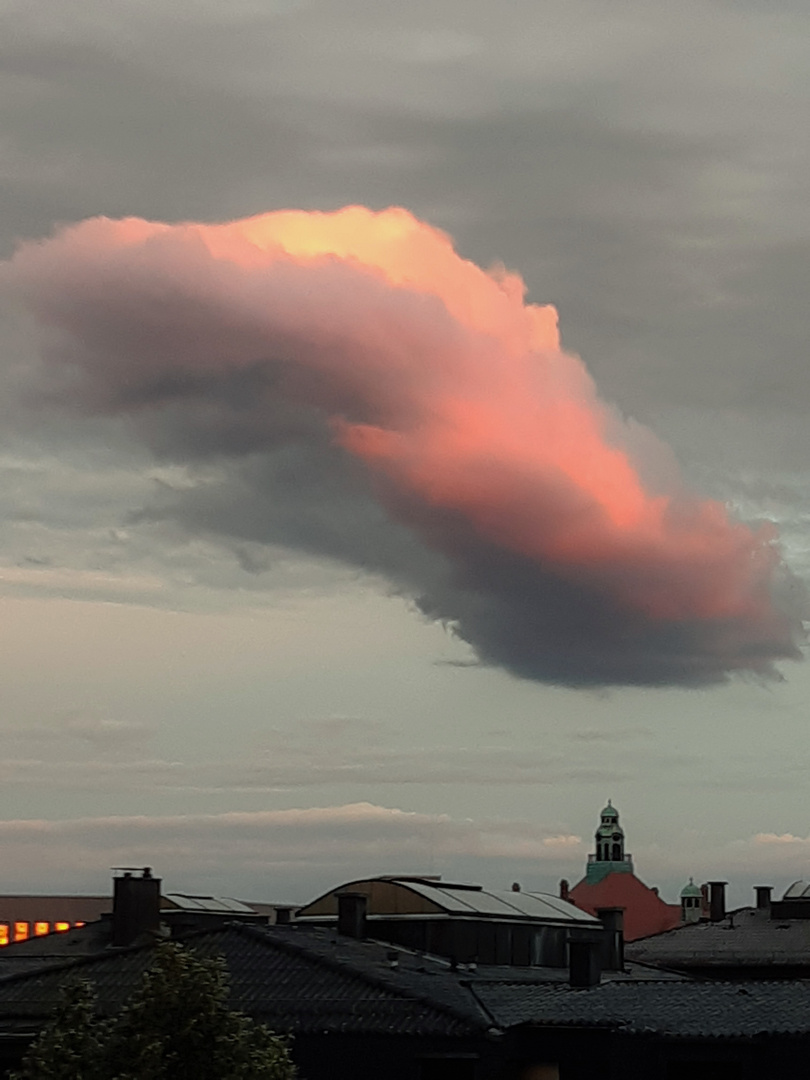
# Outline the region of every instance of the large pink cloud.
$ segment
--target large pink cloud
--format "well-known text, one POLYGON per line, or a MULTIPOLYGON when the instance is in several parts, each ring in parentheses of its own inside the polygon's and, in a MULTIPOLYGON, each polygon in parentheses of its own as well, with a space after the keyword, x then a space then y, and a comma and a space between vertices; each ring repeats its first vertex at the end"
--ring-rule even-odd
POLYGON ((179 493, 159 510, 211 534, 293 543, 387 573, 430 617, 444 620, 487 661, 528 677, 573 685, 711 683, 739 670, 773 675, 775 661, 798 657, 800 589, 783 566, 774 529, 734 521, 723 505, 687 492, 667 449, 642 426, 628 423, 601 401, 582 361, 561 349, 554 308, 528 304, 520 278, 499 268, 487 272, 457 255, 448 237, 398 208, 379 213, 352 206, 333 214, 286 211, 219 225, 90 220, 20 249, 0 273, 0 280, 23 297, 41 327, 40 345, 50 373, 42 395, 69 407, 128 416, 159 453, 181 460, 216 460, 228 474, 220 486, 179 493))

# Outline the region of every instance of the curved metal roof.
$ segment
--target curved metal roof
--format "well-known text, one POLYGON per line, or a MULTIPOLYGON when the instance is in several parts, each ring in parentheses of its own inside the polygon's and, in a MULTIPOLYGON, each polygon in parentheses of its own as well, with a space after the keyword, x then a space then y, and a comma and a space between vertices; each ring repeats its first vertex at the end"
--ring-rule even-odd
POLYGON ((450 883, 409 881, 406 886, 453 914, 477 914, 481 915, 571 921, 588 921, 598 923, 598 920, 563 900, 546 894, 509 891, 498 891, 485 889, 455 888, 450 883))
MULTIPOLYGON (((481 886, 404 876, 400 878, 386 877, 361 880, 345 884, 299 910, 299 917, 308 918, 307 911, 327 898, 348 890, 369 891, 374 883, 381 882, 422 898, 441 912, 457 916, 497 918, 595 924, 600 925, 598 919, 570 903, 550 894, 486 889, 481 886)), ((409 915, 407 902, 394 911, 377 912, 372 898, 368 911, 369 916, 380 914, 405 916, 409 915)), ((416 909, 422 914, 425 909, 416 909)))
POLYGON ((189 912, 200 912, 221 914, 225 913, 238 914, 254 914, 254 910, 242 902, 229 898, 206 896, 195 896, 177 893, 168 893, 163 896, 174 908, 189 912))
POLYGON ((783 899, 793 899, 806 898, 810 897, 810 883, 804 880, 798 880, 789 886, 784 894, 783 899))

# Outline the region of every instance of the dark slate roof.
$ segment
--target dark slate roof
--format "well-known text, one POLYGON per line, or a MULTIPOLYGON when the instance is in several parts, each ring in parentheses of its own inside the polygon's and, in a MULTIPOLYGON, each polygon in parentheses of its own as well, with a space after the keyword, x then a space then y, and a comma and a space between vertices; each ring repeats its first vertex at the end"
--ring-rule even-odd
POLYGON ((716 923, 706 922, 686 924, 664 933, 636 941, 626 946, 626 956, 633 960, 675 968, 697 966, 747 966, 778 965, 791 966, 810 965, 810 919, 772 919, 768 912, 752 908, 742 908, 730 913, 726 918, 716 923))
MULTIPOLYGON (((569 987, 566 970, 495 967, 454 969, 446 960, 425 957, 381 943, 339 937, 332 931, 287 926, 263 928, 235 923, 188 934, 185 943, 204 957, 223 956, 230 974, 231 1004, 283 1033, 301 1034, 340 1033, 426 1037, 478 1037, 524 1023, 561 1027, 589 1025, 683 1037, 750 1037, 763 1032, 810 1034, 810 981, 746 983, 699 982, 631 965, 629 974, 614 975, 587 991, 569 987)), ((0 977, 0 1035, 34 1029, 56 1004, 61 986, 72 977, 87 978, 95 987, 102 1012, 116 1012, 133 991, 154 953, 149 945, 61 962, 39 971, 0 977)))
POLYGON ((110 945, 111 920, 103 919, 63 932, 57 932, 39 937, 35 936, 0 948, 0 977, 14 973, 33 970, 85 956, 99 955, 110 945))
MULTIPOLYGON (((315 933, 288 928, 260 928, 232 923, 224 927, 189 935, 185 942, 203 957, 223 956, 230 974, 231 1006, 256 1017, 281 1033, 340 1032, 426 1036, 453 1036, 485 1031, 490 1025, 474 999, 448 967, 440 968, 410 956, 396 969, 391 969, 389 946, 343 939, 336 943, 327 932, 315 933)), ((102 1012, 116 1012, 131 994, 154 955, 149 946, 119 950, 0 979, 0 1031, 31 1023, 49 1013, 58 1001, 61 986, 72 977, 86 979, 95 987, 102 1012)))
POLYGON ((792 980, 776 982, 733 983, 719 982, 611 982, 587 989, 574 989, 564 985, 543 984, 475 983, 473 991, 495 1025, 503 1028, 527 1022, 547 1026, 592 1026, 609 1027, 633 1033, 654 1033, 665 1036, 689 1038, 749 1038, 764 1034, 810 1035, 810 980, 792 980))

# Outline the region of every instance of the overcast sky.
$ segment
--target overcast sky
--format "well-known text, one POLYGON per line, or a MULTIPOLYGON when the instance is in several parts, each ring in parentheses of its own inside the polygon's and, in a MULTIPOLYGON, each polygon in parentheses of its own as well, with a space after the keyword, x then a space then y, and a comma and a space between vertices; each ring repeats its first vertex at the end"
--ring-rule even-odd
MULTIPOLYGON (((810 11, 797 2, 645 2, 390 0, 68 0, 0 0, 0 257, 64 224, 99 215, 213 222, 291 207, 401 206, 452 235, 460 253, 485 267, 499 261, 523 274, 532 301, 557 305, 564 348, 582 356, 603 398, 671 445, 694 491, 726 501, 741 518, 776 522, 786 563, 801 579, 810 576, 809 364, 810 213, 806 196, 810 151, 810 11)), ((549 890, 581 876, 600 808, 609 796, 619 808, 639 875, 672 900, 689 876, 732 880, 731 902, 748 902, 755 884, 785 885, 810 873, 810 821, 806 799, 810 669, 800 661, 779 665, 783 680, 740 679, 709 689, 564 689, 477 664, 471 648, 425 617, 384 575, 258 538, 226 539, 148 511, 190 480, 177 461, 154 455, 125 418, 29 409, 19 389, 39 361, 31 330, 4 301, 0 414, 0 780, 0 833, 5 890, 104 891, 110 865, 151 863, 173 889, 302 902, 339 881, 370 873, 420 872, 549 890)))

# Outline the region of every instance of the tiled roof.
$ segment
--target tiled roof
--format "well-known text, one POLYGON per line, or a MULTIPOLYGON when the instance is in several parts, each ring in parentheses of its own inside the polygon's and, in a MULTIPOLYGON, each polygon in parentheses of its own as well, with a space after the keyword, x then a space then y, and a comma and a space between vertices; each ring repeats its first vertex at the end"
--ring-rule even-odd
POLYGON ((505 1027, 527 1022, 551 1026, 606 1026, 637 1033, 647 1032, 674 1037, 709 1038, 753 1037, 762 1034, 810 1034, 810 981, 789 980, 777 982, 726 983, 722 982, 610 982, 588 989, 574 989, 564 985, 542 984, 476 983, 472 990, 496 1026, 505 1027))
POLYGON ((83 956, 98 955, 110 944, 111 920, 101 919, 67 931, 32 937, 0 948, 0 976, 19 971, 40 968, 44 965, 57 963, 83 956))
MULTIPOLYGON (((475 1036, 525 1023, 559 1027, 589 1025, 683 1037, 750 1037, 764 1032, 810 1034, 810 981, 745 983, 699 982, 629 964, 629 974, 613 974, 591 989, 571 988, 564 969, 488 967, 455 969, 445 960, 420 956, 380 943, 336 936, 333 931, 285 927, 268 928, 232 923, 187 935, 186 943, 204 957, 223 956, 230 974, 231 1005, 263 1021, 277 1031, 304 1034, 335 1033, 453 1037, 475 1036)), ((34 1027, 58 1002, 60 987, 72 977, 86 978, 95 986, 102 1012, 115 1012, 129 997, 154 954, 148 945, 58 963, 43 970, 0 977, 0 1035, 34 1027)))
POLYGON ((577 883, 569 892, 569 901, 586 911, 594 912, 601 907, 620 907, 624 909, 624 941, 629 942, 668 930, 679 925, 681 921, 681 906, 664 903, 655 890, 650 888, 632 873, 611 873, 607 874, 595 884, 586 878, 577 883))
MULTIPOLYGON (((262 1020, 279 1032, 338 1032, 452 1036, 486 1029, 488 1024, 473 998, 448 968, 425 970, 425 962, 413 957, 394 971, 387 957, 391 947, 343 939, 336 945, 326 935, 287 928, 262 929, 231 923, 225 927, 190 935, 186 943, 203 957, 223 956, 230 974, 231 1006, 262 1020)), ((50 1012, 59 999, 60 987, 73 976, 86 979, 94 985, 103 1012, 116 1012, 132 992, 152 957, 152 949, 141 947, 60 964, 33 973, 19 974, 0 979, 0 1026, 5 1027, 17 1020, 38 1018, 50 1012)))
POLYGON ((716 923, 706 922, 683 925, 665 933, 633 942, 626 947, 626 955, 631 959, 669 967, 690 966, 758 966, 763 965, 810 966, 810 919, 770 919, 768 912, 749 907, 731 912, 726 918, 716 923))

